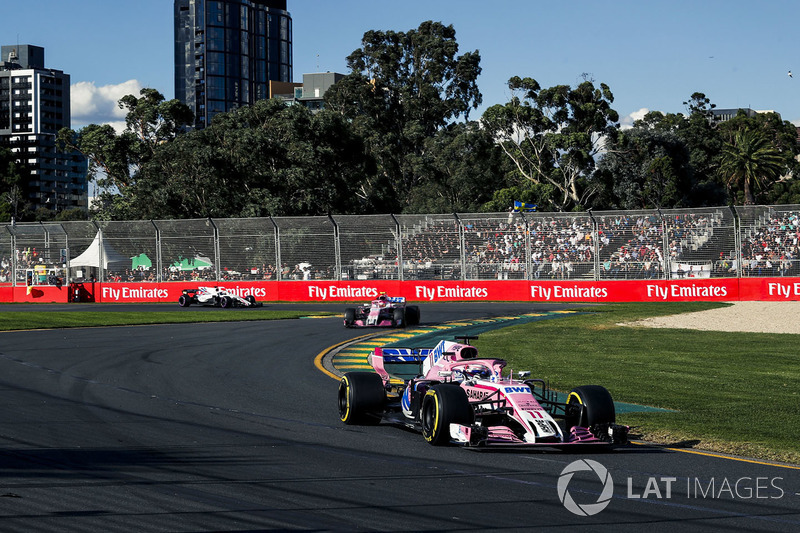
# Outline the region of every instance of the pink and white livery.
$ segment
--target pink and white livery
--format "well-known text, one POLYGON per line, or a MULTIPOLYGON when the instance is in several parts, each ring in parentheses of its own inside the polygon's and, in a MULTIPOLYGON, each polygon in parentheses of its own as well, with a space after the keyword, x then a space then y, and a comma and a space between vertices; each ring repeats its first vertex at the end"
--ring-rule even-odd
POLYGON ((542 446, 550 447, 603 446, 626 443, 629 427, 615 424, 615 407, 611 396, 605 388, 595 385, 577 387, 571 391, 564 402, 540 379, 526 379, 529 372, 519 372, 519 380, 502 373, 507 361, 500 359, 480 359, 476 348, 466 343, 478 337, 460 337, 455 342, 442 340, 433 349, 377 348, 369 358, 375 372, 349 372, 341 379, 338 391, 339 418, 346 424, 375 424, 383 420, 417 429, 430 444, 437 445, 452 443, 468 446, 542 446), (407 374, 410 366, 417 377, 401 378, 399 374, 407 374))
POLYGON ((381 293, 378 298, 369 303, 353 308, 346 308, 344 315, 344 326, 349 328, 354 327, 402 327, 419 324, 420 312, 418 306, 407 306, 405 297, 388 297, 385 293, 381 293))

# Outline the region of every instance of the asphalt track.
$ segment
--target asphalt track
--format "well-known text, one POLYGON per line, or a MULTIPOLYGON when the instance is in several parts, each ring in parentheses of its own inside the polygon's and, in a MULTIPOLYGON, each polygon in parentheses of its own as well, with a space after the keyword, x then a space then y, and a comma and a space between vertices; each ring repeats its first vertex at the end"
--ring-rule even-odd
MULTIPOLYGON (((384 531, 508 530, 651 531, 799 531, 800 523, 800 468, 635 444, 611 453, 482 452, 428 446, 418 434, 391 426, 347 427, 338 422, 335 400, 337 382, 316 368, 313 359, 328 348, 365 332, 343 328, 340 319, 328 319, 100 328, 0 333, 0 531, 139 531, 379 530, 384 531), (565 467, 584 458, 607 470, 613 493, 605 492, 600 475, 586 470, 562 477, 565 467), (588 510, 605 509, 592 516, 579 516, 567 510, 559 495, 560 478, 563 498, 588 510)), ((556 309, 552 306, 524 304, 432 304, 421 306, 423 323, 556 309)), ((298 304, 270 307, 337 310, 343 306, 298 304)), ((138 305, 129 308, 182 311, 178 306, 138 305)), ((10 306, 1 312, 25 311, 21 306, 10 306)), ((64 306, 75 311, 94 306, 64 306)), ((103 306, 110 311, 129 306, 103 306)))

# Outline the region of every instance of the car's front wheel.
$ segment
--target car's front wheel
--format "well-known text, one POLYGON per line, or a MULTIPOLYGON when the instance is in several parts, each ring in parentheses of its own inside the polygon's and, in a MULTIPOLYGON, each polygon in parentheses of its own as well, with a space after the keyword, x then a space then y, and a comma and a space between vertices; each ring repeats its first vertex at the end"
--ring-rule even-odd
POLYGON ((597 424, 615 424, 615 407, 611 394, 604 387, 597 385, 585 385, 573 389, 567 398, 566 419, 568 429, 574 426, 591 427, 597 424))
POLYGON ((227 296, 223 296, 220 300, 220 306, 223 308, 229 308, 233 307, 233 300, 231 297, 227 296))
POLYGON ((354 425, 358 424, 369 425, 377 424, 381 418, 379 413, 383 408, 386 398, 383 382, 380 376, 373 372, 348 372, 341 379, 338 390, 338 408, 341 421, 349 425, 354 425))
POLYGON ((256 300, 254 296, 252 295, 246 295, 244 299, 247 301, 250 306, 255 306, 256 304, 256 300))
POLYGON ((423 399, 420 411, 420 420, 423 437, 432 445, 443 445, 450 443, 450 424, 471 425, 474 420, 474 410, 470 405, 466 393, 460 386, 452 384, 438 384, 428 389, 423 399))

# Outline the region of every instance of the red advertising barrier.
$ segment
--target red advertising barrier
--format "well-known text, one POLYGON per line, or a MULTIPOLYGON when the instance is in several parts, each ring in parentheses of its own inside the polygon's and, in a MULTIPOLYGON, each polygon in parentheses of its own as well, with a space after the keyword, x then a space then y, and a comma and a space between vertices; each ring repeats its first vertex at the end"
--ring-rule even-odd
MULTIPOLYGON (((383 292, 391 296, 405 296, 409 301, 424 302, 469 301, 594 302, 697 301, 727 301, 748 300, 767 301, 800 300, 800 278, 722 278, 718 279, 587 281, 548 280, 422 281, 267 281, 207 283, 205 285, 225 287, 243 297, 250 294, 261 302, 322 302, 369 301, 383 292)), ((45 302, 89 301, 121 303, 176 303, 183 289, 196 287, 202 284, 170 282, 166 283, 98 283, 72 284, 61 287, 37 286, 28 291, 26 287, 0 287, 0 302, 45 302)))
POLYGON ((792 301, 800 300, 800 278, 741 278, 739 281, 739 299, 744 300, 767 301, 792 301))

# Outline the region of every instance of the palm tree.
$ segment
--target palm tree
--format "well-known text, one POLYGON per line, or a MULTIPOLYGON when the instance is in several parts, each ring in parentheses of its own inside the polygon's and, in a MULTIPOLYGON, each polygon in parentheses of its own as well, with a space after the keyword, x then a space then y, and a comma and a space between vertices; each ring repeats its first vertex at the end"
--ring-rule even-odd
POLYGON ((783 155, 769 141, 762 133, 756 130, 744 129, 736 132, 732 142, 726 142, 723 146, 720 168, 720 174, 730 188, 733 185, 740 185, 744 191, 745 205, 752 205, 756 203, 752 190, 753 185, 763 186, 778 178, 785 167, 783 155))

